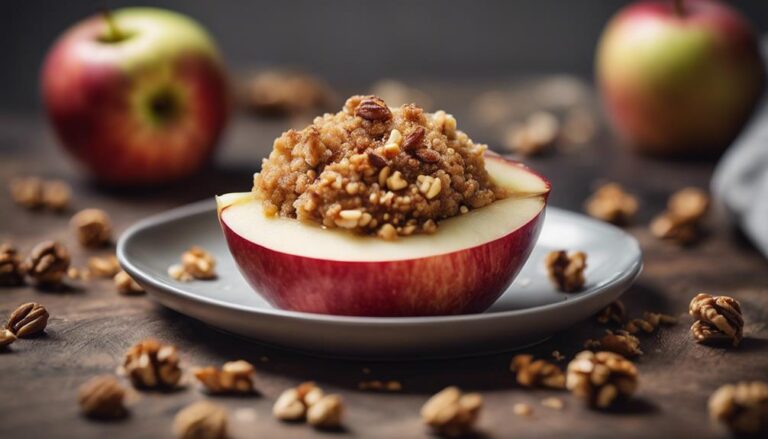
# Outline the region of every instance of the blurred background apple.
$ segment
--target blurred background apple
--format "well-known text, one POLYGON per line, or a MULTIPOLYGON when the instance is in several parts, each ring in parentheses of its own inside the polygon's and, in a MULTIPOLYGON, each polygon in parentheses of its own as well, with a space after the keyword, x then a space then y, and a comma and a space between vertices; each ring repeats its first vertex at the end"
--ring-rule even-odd
POLYGON ((740 131, 756 105, 764 86, 764 68, 760 55, 756 33, 746 19, 726 4, 711 0, 640 1, 620 10, 608 24, 599 43, 596 65, 598 83, 608 115, 618 133, 639 151, 661 156, 711 156, 724 150, 740 131))
POLYGON ((62 144, 99 180, 113 185, 139 186, 168 182, 191 175, 206 164, 227 121, 229 97, 225 71, 215 46, 208 34, 194 21, 178 13, 152 8, 127 8, 89 18, 75 25, 58 39, 47 56, 42 73, 42 89, 45 106, 62 144))

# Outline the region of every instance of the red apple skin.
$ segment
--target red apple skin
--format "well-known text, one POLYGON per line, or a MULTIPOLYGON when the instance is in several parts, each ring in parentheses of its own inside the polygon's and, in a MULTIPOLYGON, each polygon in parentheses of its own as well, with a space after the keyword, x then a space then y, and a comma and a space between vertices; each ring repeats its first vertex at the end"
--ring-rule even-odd
MULTIPOLYGON (((148 16, 161 29, 168 20, 168 32, 174 32, 179 20, 193 28, 178 31, 193 33, 200 41, 147 42, 145 49, 128 51, 116 44, 100 42, 99 38, 105 35, 107 25, 103 16, 95 16, 77 24, 58 39, 47 56, 42 73, 42 93, 46 110, 61 143, 99 180, 108 184, 122 186, 143 186, 170 182, 193 174, 208 162, 228 118, 229 110, 229 91, 223 66, 211 42, 206 42, 204 31, 194 28, 196 24, 175 13, 151 8, 133 8, 117 11, 113 14, 118 27, 125 16, 148 16), (171 121, 155 120, 148 109, 152 97, 165 92, 171 93, 178 111, 171 121)), ((145 38, 140 33, 134 38, 145 38)))
POLYGON ((726 4, 710 0, 687 0, 682 2, 684 15, 677 14, 672 1, 649 1, 635 3, 623 9, 610 21, 599 43, 596 65, 597 80, 606 110, 618 134, 638 151, 659 156, 709 156, 719 154, 737 136, 752 113, 764 88, 764 66, 760 55, 757 35, 745 18, 726 4))

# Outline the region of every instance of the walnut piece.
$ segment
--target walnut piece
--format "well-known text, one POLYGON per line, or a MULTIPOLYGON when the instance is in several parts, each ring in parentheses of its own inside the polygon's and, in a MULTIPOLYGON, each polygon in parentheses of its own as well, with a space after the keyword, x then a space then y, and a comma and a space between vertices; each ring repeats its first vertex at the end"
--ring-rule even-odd
POLYGON ((255 372, 253 365, 243 360, 224 363, 221 369, 211 366, 206 367, 195 371, 194 375, 209 393, 216 394, 230 393, 237 394, 251 394, 255 392, 253 380, 255 372))
POLYGON ((622 324, 626 317, 626 313, 624 304, 621 301, 617 300, 604 307, 596 316, 597 323, 606 324, 612 323, 617 324, 622 324))
POLYGON ((332 394, 324 396, 309 406, 306 415, 307 422, 314 427, 321 429, 332 429, 340 427, 343 413, 343 403, 342 399, 339 395, 332 394))
POLYGON ((133 295, 144 294, 145 292, 144 288, 139 284, 126 272, 121 270, 113 278, 113 280, 118 293, 125 295, 133 295))
POLYGON ((0 244, 0 286, 17 286, 23 284, 24 273, 21 265, 21 261, 16 248, 9 244, 0 244))
POLYGON ((324 393, 322 389, 316 386, 314 382, 304 382, 295 388, 291 388, 284 391, 277 399, 273 407, 273 416, 277 419, 284 421, 299 421, 305 419, 308 408, 324 397, 324 393))
POLYGON ((64 246, 57 242, 49 241, 44 241, 35 246, 21 265, 22 270, 39 285, 55 286, 60 284, 67 272, 70 262, 70 255, 64 246))
POLYGON ((603 409, 609 407, 617 401, 630 397, 637 388, 637 370, 633 363, 618 354, 604 351, 596 352, 582 351, 568 364, 566 383, 568 389, 577 397, 583 400, 591 407, 603 409))
POLYGON ((638 338, 628 332, 623 330, 617 331, 606 331, 606 334, 601 338, 599 342, 602 349, 622 355, 626 357, 632 357, 644 354, 640 348, 640 342, 638 338))
POLYGON ((424 405, 421 410, 422 421, 438 434, 452 437, 466 435, 472 431, 480 413, 483 403, 481 395, 477 393, 470 393, 464 394, 457 387, 451 386, 432 396, 424 405))
POLYGON ((545 259, 545 264, 550 278, 560 291, 567 292, 575 292, 583 288, 585 282, 584 271, 586 267, 586 254, 580 251, 568 252, 564 250, 550 252, 545 259))
POLYGON ((11 197, 17 205, 30 209, 40 208, 43 204, 43 190, 44 184, 42 179, 35 177, 24 177, 14 179, 10 182, 9 189, 11 197))
POLYGON ((709 399, 709 412, 712 419, 721 422, 734 433, 740 435, 751 435, 768 434, 768 383, 759 381, 743 382, 723 385, 714 392, 709 399))
POLYGON ((111 239, 112 229, 111 220, 108 214, 101 209, 89 208, 76 213, 70 220, 71 226, 75 233, 78 240, 82 246, 89 248, 95 248, 103 246, 109 243, 111 239))
POLYGON ((744 322, 739 302, 729 296, 715 296, 705 293, 700 293, 691 300, 689 307, 689 314, 702 323, 695 322, 691 329, 694 339, 699 342, 717 341, 723 338, 716 333, 720 332, 729 338, 734 346, 738 346, 743 337, 743 330, 744 322))
POLYGON ((16 336, 10 329, 0 328, 0 350, 4 349, 18 339, 16 336))
POLYGON ((397 392, 402 390, 402 385, 399 381, 393 380, 386 381, 376 380, 368 380, 366 381, 362 381, 358 383, 358 389, 365 391, 376 391, 397 392))
POLYGON ((699 227, 697 223, 693 223, 681 221, 676 217, 668 212, 665 212, 654 218, 650 225, 650 232, 657 238, 670 241, 682 246, 693 244, 699 239, 700 235, 699 227))
POLYGON ((42 198, 42 204, 47 208, 56 211, 63 211, 68 208, 71 200, 71 188, 69 184, 60 180, 52 180, 44 182, 42 198))
POLYGON ((532 156, 539 155, 551 149, 557 141, 560 135, 560 122, 554 115, 548 112, 541 111, 532 114, 521 124, 509 128, 504 137, 504 142, 507 149, 525 156, 532 156))
POLYGON ((560 367, 545 360, 533 360, 533 356, 528 354, 521 354, 515 356, 512 360, 510 366, 510 370, 516 373, 517 382, 522 386, 527 387, 545 387, 557 389, 561 389, 565 388, 565 375, 560 367))
POLYGON ((533 414, 533 409, 529 404, 523 403, 515 403, 513 406, 513 413, 519 416, 527 417, 533 414))
POLYGON ((123 369, 135 387, 147 389, 169 389, 175 387, 178 383, 182 374, 179 364, 179 360, 175 346, 162 343, 153 339, 146 339, 133 346, 127 351, 123 363, 123 369))
POLYGON ((90 274, 96 277, 105 278, 113 278, 117 273, 121 271, 118 261, 115 255, 111 255, 103 257, 92 257, 88 259, 88 269, 90 274))
POLYGON ((21 305, 11 314, 5 327, 6 329, 11 331, 16 337, 23 338, 27 338, 39 335, 45 330, 49 317, 48 311, 41 304, 30 302, 21 305))
POLYGON ((586 212, 591 216, 617 225, 625 225, 629 223, 635 215, 639 206, 637 199, 632 195, 627 193, 618 183, 609 183, 600 187, 587 201, 585 205, 586 212))
POLYGON ((650 226, 651 233, 658 238, 671 241, 681 245, 689 245, 697 241, 701 235, 700 224, 708 211, 710 203, 709 195, 701 189, 690 187, 676 192, 669 198, 666 211, 657 216, 652 222, 650 226))
POLYGON ((95 377, 86 382, 79 388, 78 399, 82 413, 89 417, 104 419, 115 419, 123 417, 128 413, 124 405, 125 390, 113 376, 105 375, 95 377))
POLYGON ((187 273, 197 279, 211 279, 216 277, 215 266, 216 268, 216 262, 212 255, 201 247, 194 246, 182 254, 181 259, 182 266, 187 273))
POLYGON ((216 404, 206 401, 198 401, 182 409, 175 417, 173 425, 173 431, 176 437, 180 439, 224 439, 227 435, 227 414, 226 409, 216 404))

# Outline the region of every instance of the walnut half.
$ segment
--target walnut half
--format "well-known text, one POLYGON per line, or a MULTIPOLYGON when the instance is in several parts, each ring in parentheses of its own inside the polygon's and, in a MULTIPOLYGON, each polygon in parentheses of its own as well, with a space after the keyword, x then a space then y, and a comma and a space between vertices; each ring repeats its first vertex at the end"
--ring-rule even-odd
POLYGON ((739 302, 729 296, 715 296, 705 293, 700 293, 691 300, 689 307, 689 314, 697 320, 690 329, 695 340, 702 343, 720 340, 724 336, 730 339, 734 347, 738 345, 743 337, 743 330, 744 322, 739 302))
POLYGON ((194 374, 196 377, 209 393, 216 394, 226 393, 243 394, 249 394, 254 393, 253 379, 255 371, 254 366, 243 360, 228 362, 223 365, 221 369, 211 366, 197 370, 194 374))
POLYGON ((560 291, 567 292, 576 292, 583 288, 585 282, 584 271, 586 268, 586 254, 578 251, 572 252, 567 252, 564 250, 549 252, 545 259, 545 264, 550 278, 560 291))
POLYGON ((474 393, 463 394, 457 387, 451 386, 432 396, 424 405, 421 410, 421 416, 424 422, 433 430, 439 434, 452 437, 466 435, 472 431, 480 413, 483 403, 481 395, 474 393))
POLYGON ((577 397, 583 400, 591 407, 604 409, 609 407, 619 400, 630 397, 636 391, 638 374, 636 368, 633 363, 616 353, 603 351, 598 352, 582 351, 568 364, 566 383, 568 389, 577 397))
POLYGON ((164 344, 154 339, 146 339, 131 347, 126 354, 123 364, 123 369, 135 387, 149 389, 167 389, 175 387, 178 383, 182 374, 179 365, 179 360, 175 346, 164 344))
POLYGON ((716 390, 709 399, 709 409, 710 417, 726 425, 732 432, 742 435, 749 435, 768 434, 768 382, 754 381, 725 385, 716 390))
POLYGON ((177 438, 182 439, 223 439, 227 437, 227 413, 225 408, 207 401, 199 401, 188 406, 183 409, 176 415, 173 425, 173 430, 177 438))
POLYGON ((114 419, 124 417, 127 413, 126 409, 124 405, 125 390, 113 376, 106 375, 93 378, 82 385, 79 390, 78 399, 83 414, 90 417, 104 419, 114 419))

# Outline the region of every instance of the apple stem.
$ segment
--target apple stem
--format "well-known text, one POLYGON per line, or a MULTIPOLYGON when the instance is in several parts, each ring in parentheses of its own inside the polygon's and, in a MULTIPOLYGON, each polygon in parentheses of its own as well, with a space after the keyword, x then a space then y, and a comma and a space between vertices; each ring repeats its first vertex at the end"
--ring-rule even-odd
POLYGON ((685 15, 684 1, 682 0, 673 0, 674 9, 677 15, 681 17, 685 15))
POLYGON ((108 9, 105 9, 102 14, 107 24, 108 32, 106 39, 106 41, 113 42, 117 42, 122 40, 125 36, 122 32, 118 27, 111 13, 108 9))

